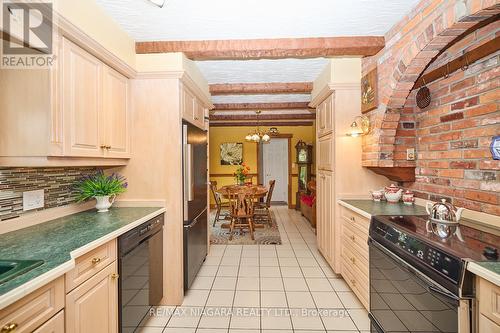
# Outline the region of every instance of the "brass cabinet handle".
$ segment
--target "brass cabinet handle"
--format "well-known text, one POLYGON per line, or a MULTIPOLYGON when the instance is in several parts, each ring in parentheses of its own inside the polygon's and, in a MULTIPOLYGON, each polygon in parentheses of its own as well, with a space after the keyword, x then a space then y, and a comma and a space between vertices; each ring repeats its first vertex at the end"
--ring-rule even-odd
POLYGON ((353 279, 351 279, 351 282, 354 287, 356 285, 356 281, 353 279))
POLYGON ((355 264, 355 260, 356 261, 354 257, 352 257, 351 260, 352 263, 355 264))
POLYGON ((0 332, 3 333, 7 333, 14 332, 18 326, 18 324, 16 323, 7 323, 7 324, 3 326, 0 332))
POLYGON ((353 236, 355 235, 351 236, 351 240, 354 241, 355 241, 355 236, 353 236))
POLYGON ((119 278, 119 274, 115 273, 113 273, 112 275, 111 273, 111 278, 114 279, 118 279, 119 278))
POLYGON ((354 223, 355 221, 355 217, 351 217, 351 219, 354 223))
POLYGON ((105 145, 100 145, 101 150, 102 149, 106 149, 107 146, 105 145))
POLYGON ((97 257, 98 258, 93 258, 92 261, 93 264, 97 264, 97 263, 101 262, 101 258, 97 257))
POLYGON ((105 148, 109 150, 110 148, 111 150, 111 146, 107 145, 105 148))

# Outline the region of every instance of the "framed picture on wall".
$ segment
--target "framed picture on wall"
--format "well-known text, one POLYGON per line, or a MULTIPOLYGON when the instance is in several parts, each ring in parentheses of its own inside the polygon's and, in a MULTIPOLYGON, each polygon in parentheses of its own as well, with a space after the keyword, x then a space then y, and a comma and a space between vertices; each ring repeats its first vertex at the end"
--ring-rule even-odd
POLYGON ((220 146, 220 161, 221 165, 240 165, 243 161, 243 143, 222 143, 220 146))
POLYGON ((362 77, 361 82, 361 112, 365 113, 378 107, 378 100, 377 77, 377 67, 362 77))

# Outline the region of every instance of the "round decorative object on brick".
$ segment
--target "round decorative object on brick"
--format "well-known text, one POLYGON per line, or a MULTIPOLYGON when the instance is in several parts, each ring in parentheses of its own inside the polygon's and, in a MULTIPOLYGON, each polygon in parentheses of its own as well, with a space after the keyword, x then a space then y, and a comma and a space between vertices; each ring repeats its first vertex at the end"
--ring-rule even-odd
POLYGON ((425 86, 421 87, 423 88, 420 88, 416 95, 416 103, 419 108, 422 109, 426 108, 430 104, 431 100, 430 90, 425 86))

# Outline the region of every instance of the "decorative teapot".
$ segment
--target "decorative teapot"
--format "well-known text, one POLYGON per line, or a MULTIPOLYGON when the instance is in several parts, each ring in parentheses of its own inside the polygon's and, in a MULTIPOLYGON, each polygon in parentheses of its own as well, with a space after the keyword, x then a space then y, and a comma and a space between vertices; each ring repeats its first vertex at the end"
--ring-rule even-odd
POLYGON ((391 186, 385 187, 385 189, 384 194, 388 202, 395 203, 399 202, 402 196, 403 190, 394 184, 389 185, 391 186))
POLYGON ((372 197, 373 201, 378 202, 380 202, 384 197, 384 190, 382 189, 378 189, 380 190, 374 190, 370 191, 370 193, 372 197))
POLYGON ((457 208, 450 203, 446 202, 446 199, 441 199, 441 202, 433 203, 429 201, 426 205, 426 210, 429 215, 431 222, 434 222, 446 224, 458 223, 461 217, 462 211, 463 213, 464 208, 457 208))
POLYGON ((406 190, 403 194, 402 196, 403 202, 406 205, 413 205, 413 204, 415 200, 414 194, 412 191, 408 190, 406 190))

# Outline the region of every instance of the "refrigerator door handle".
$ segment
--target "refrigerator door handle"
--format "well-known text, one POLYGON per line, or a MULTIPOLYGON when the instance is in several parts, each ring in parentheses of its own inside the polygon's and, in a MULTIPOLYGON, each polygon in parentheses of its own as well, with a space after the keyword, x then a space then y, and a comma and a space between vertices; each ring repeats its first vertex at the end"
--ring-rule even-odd
POLYGON ((184 147, 184 201, 188 202, 193 201, 194 197, 194 191, 193 189, 194 185, 194 181, 193 164, 192 166, 193 158, 193 152, 191 144, 185 144, 184 147))

